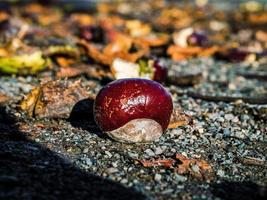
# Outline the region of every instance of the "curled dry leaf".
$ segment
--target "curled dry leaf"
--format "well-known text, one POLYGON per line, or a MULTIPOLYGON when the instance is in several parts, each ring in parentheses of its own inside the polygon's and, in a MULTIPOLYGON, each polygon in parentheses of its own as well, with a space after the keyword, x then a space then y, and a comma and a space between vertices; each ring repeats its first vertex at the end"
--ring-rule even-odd
POLYGON ((172 169, 179 174, 183 175, 188 174, 195 178, 199 179, 200 180, 205 180, 209 181, 212 180, 214 175, 212 167, 205 161, 204 160, 189 158, 181 154, 177 153, 174 157, 175 158, 170 158, 154 160, 150 161, 140 160, 136 160, 140 163, 145 167, 157 167, 161 166, 167 168, 172 169))
POLYGON ((178 152, 175 156, 176 160, 179 160, 182 164, 175 168, 175 171, 180 174, 189 174, 194 177, 200 180, 208 180, 208 181, 213 179, 213 170, 212 168, 206 161, 198 159, 188 158, 181 154, 178 154, 178 152))
POLYGON ((169 125, 168 124, 168 128, 176 128, 180 126, 188 125, 192 123, 193 119, 192 117, 185 113, 179 108, 175 108, 172 113, 169 125))
POLYGON ((95 46, 86 42, 85 40, 82 40, 78 41, 78 44, 84 48, 86 52, 86 54, 97 62, 98 62, 105 65, 110 65, 112 62, 112 58, 105 55, 95 46))
POLYGON ((91 15, 80 13, 74 13, 76 14, 72 14, 70 17, 70 20, 75 24, 79 24, 81 26, 88 26, 95 25, 95 20, 91 15))
POLYGON ((64 81, 56 80, 58 81, 51 81, 44 84, 32 90, 20 104, 22 110, 26 112, 30 116, 35 116, 39 118, 68 118, 72 110, 76 103, 84 99, 89 98, 88 90, 81 86, 81 81, 72 82, 64 81))
POLYGON ((71 58, 61 57, 62 56, 56 58, 56 60, 57 64, 61 67, 64 67, 65 68, 70 66, 76 62, 74 59, 71 58))
POLYGON ((119 58, 120 58, 127 61, 134 62, 138 59, 145 55, 148 55, 149 51, 149 48, 145 45, 137 41, 136 42, 131 38, 122 34, 116 34, 116 37, 113 42, 109 43, 102 51, 100 49, 93 45, 88 43, 84 40, 79 40, 78 44, 85 48, 87 55, 96 61, 97 62, 106 65, 111 66, 112 63, 114 59, 119 58), (137 51, 132 53, 129 52, 131 48, 133 45, 137 47, 138 47, 137 51))
POLYGON ((151 26, 148 24, 146 24, 138 20, 127 20, 125 26, 126 24, 126 30, 129 34, 130 35, 133 37, 137 37, 146 36, 150 33, 151 33, 151 26))
POLYGON ((176 61, 187 59, 194 56, 205 57, 211 56, 220 51, 220 48, 216 46, 205 48, 197 46, 191 47, 182 47, 175 45, 170 45, 167 51, 168 56, 169 54, 173 60, 176 61))
POLYGON ((161 159, 153 161, 138 160, 138 162, 139 162, 145 167, 153 167, 162 166, 167 168, 171 168, 174 165, 175 161, 176 160, 170 159, 161 159))
POLYGON ((257 31, 255 35, 257 40, 264 42, 267 42, 267 32, 260 30, 258 31, 257 31))
POLYGON ((7 95, 0 93, 0 104, 6 103, 6 102, 11 98, 7 96, 7 95))
POLYGON ((60 68, 56 75, 59 78, 67 78, 79 76, 79 75, 84 74, 89 77, 98 79, 107 78, 111 78, 112 76, 112 74, 108 72, 107 72, 99 67, 95 66, 91 66, 82 64, 81 65, 70 67, 68 67, 60 68))
POLYGON ((171 37, 167 34, 163 34, 163 33, 161 34, 150 34, 146 36, 134 39, 136 40, 134 41, 137 41, 142 44, 150 47, 156 47, 160 46, 165 45, 169 42, 170 38, 171 37))

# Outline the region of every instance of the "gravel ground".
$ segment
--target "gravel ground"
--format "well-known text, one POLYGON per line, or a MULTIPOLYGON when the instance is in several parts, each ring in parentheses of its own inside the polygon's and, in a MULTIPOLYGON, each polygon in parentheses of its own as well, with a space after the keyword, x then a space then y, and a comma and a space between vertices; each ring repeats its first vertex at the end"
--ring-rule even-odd
MULTIPOLYGON (((193 117, 193 124, 169 130, 156 142, 148 144, 123 144, 113 141, 102 134, 95 124, 90 109, 92 102, 86 102, 88 112, 78 115, 73 112, 69 120, 41 120, 28 118, 18 110, 16 103, 40 81, 38 78, 28 77, 0 77, 0 92, 11 97, 11 101, 1 107, 0 118, 0 163, 0 199, 57 199, 62 196, 66 199, 124 199, 128 198, 133 199, 265 199, 267 195, 267 166, 266 162, 267 140, 267 116, 267 103, 262 105, 247 104, 240 101, 231 103, 207 101, 193 98, 187 95, 189 91, 206 93, 216 95, 230 95, 240 97, 249 95, 256 97, 263 94, 267 94, 267 82, 254 79, 247 79, 237 74, 258 69, 263 66, 252 66, 248 64, 232 64, 214 61, 213 59, 198 59, 174 64, 167 60, 162 61, 174 70, 186 73, 190 71, 202 72, 204 79, 195 86, 181 87, 170 85, 165 86, 172 94, 174 104, 183 108, 187 113, 193 117), (201 158, 210 163, 214 170, 214 178, 211 182, 200 181, 190 176, 177 174, 171 170, 158 167, 146 168, 139 164, 136 160, 171 157, 176 153, 180 153, 191 158, 201 158)), ((101 83, 95 80, 89 80, 97 84, 95 94, 101 87, 101 83)), ((87 85, 88 79, 82 78, 82 83, 87 85)))

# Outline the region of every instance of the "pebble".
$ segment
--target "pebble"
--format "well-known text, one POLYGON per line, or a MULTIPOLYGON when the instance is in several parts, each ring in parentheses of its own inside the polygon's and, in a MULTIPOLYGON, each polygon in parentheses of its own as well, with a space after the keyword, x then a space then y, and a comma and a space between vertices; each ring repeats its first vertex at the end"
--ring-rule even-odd
POLYGON ((187 177, 177 174, 175 174, 175 178, 177 182, 185 182, 187 179, 187 177))
POLYGON ((172 189, 168 189, 164 190, 160 193, 165 194, 169 194, 173 193, 174 190, 172 189))
POLYGON ((151 149, 146 149, 145 152, 148 156, 152 157, 156 155, 155 154, 151 149))
POLYGON ((156 181, 160 181, 162 177, 160 174, 155 174, 154 179, 156 181))
POLYGON ((158 155, 162 154, 164 151, 161 147, 157 147, 155 150, 155 154, 158 155))
POLYGON ((230 128, 225 128, 223 132, 223 136, 225 137, 229 137, 231 135, 230 128))
POLYGON ((123 179, 120 181, 123 185, 124 184, 128 183, 128 180, 127 179, 123 179))
POLYGON ((217 169, 217 175, 221 177, 224 177, 225 176, 225 172, 223 170, 219 169, 218 171, 217 169))
POLYGON ((88 153, 89 151, 88 147, 87 149, 86 147, 83 151, 83 153, 88 153))
POLYGON ((86 158, 85 161, 85 162, 87 166, 91 166, 93 164, 90 158, 86 158))
POLYGON ((112 158, 112 155, 109 151, 105 151, 105 154, 110 158, 112 158))
POLYGON ((112 168, 108 168, 107 171, 107 172, 112 174, 113 173, 119 172, 118 171, 118 169, 114 167, 110 167, 112 168))

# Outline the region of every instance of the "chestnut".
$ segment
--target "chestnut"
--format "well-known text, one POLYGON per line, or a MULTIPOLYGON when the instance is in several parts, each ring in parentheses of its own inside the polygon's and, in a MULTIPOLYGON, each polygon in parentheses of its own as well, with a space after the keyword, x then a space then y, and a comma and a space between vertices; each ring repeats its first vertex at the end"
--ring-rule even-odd
POLYGON ((156 59, 152 58, 150 59, 146 58, 142 58, 137 61, 137 63, 134 63, 130 62, 117 58, 113 61, 111 68, 111 70, 113 74, 116 79, 127 78, 142 78, 151 79, 158 82, 163 82, 167 79, 167 75, 168 71, 167 72, 167 67, 160 62, 156 59))
POLYGON ((163 133, 167 129, 173 108, 173 105, 171 95, 164 89, 162 85, 157 82, 151 80, 139 78, 128 78, 124 79, 121 79, 114 81, 102 88, 96 97, 94 105, 94 117, 95 121, 103 132, 107 133, 107 135, 117 141, 130 143, 141 142, 151 142, 158 139, 163 133))
POLYGON ((202 47, 206 46, 207 42, 207 39, 206 35, 202 32, 193 32, 192 34, 188 36, 187 41, 188 45, 191 46, 198 46, 202 47))
POLYGON ((100 27, 96 26, 83 26, 81 27, 80 28, 80 37, 88 41, 101 42, 104 40, 104 32, 100 27))
POLYGON ((232 49, 228 49, 225 51, 219 52, 216 54, 215 55, 217 59, 224 60, 231 62, 242 62, 246 60, 250 54, 250 52, 243 50, 242 50, 235 48, 230 48, 232 49))
POLYGON ((159 82, 165 82, 167 78, 167 67, 163 65, 163 64, 158 61, 160 60, 154 60, 153 65, 154 71, 154 75, 153 80, 159 82))

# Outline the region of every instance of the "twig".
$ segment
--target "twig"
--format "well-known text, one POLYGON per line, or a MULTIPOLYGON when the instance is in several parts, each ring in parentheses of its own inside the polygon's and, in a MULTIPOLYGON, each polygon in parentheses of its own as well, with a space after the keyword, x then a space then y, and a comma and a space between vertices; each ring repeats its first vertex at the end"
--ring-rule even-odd
POLYGON ((245 103, 254 104, 267 104, 267 97, 266 95, 258 97, 242 97, 224 96, 218 96, 208 95, 192 92, 188 92, 187 95, 193 98, 202 99, 202 100, 211 101, 220 102, 218 101, 228 102, 226 103, 234 102, 240 100, 241 100, 245 103))
POLYGON ((242 76, 249 79, 258 79, 260 80, 267 81, 267 73, 263 72, 248 72, 244 73, 239 73, 238 75, 242 76))

